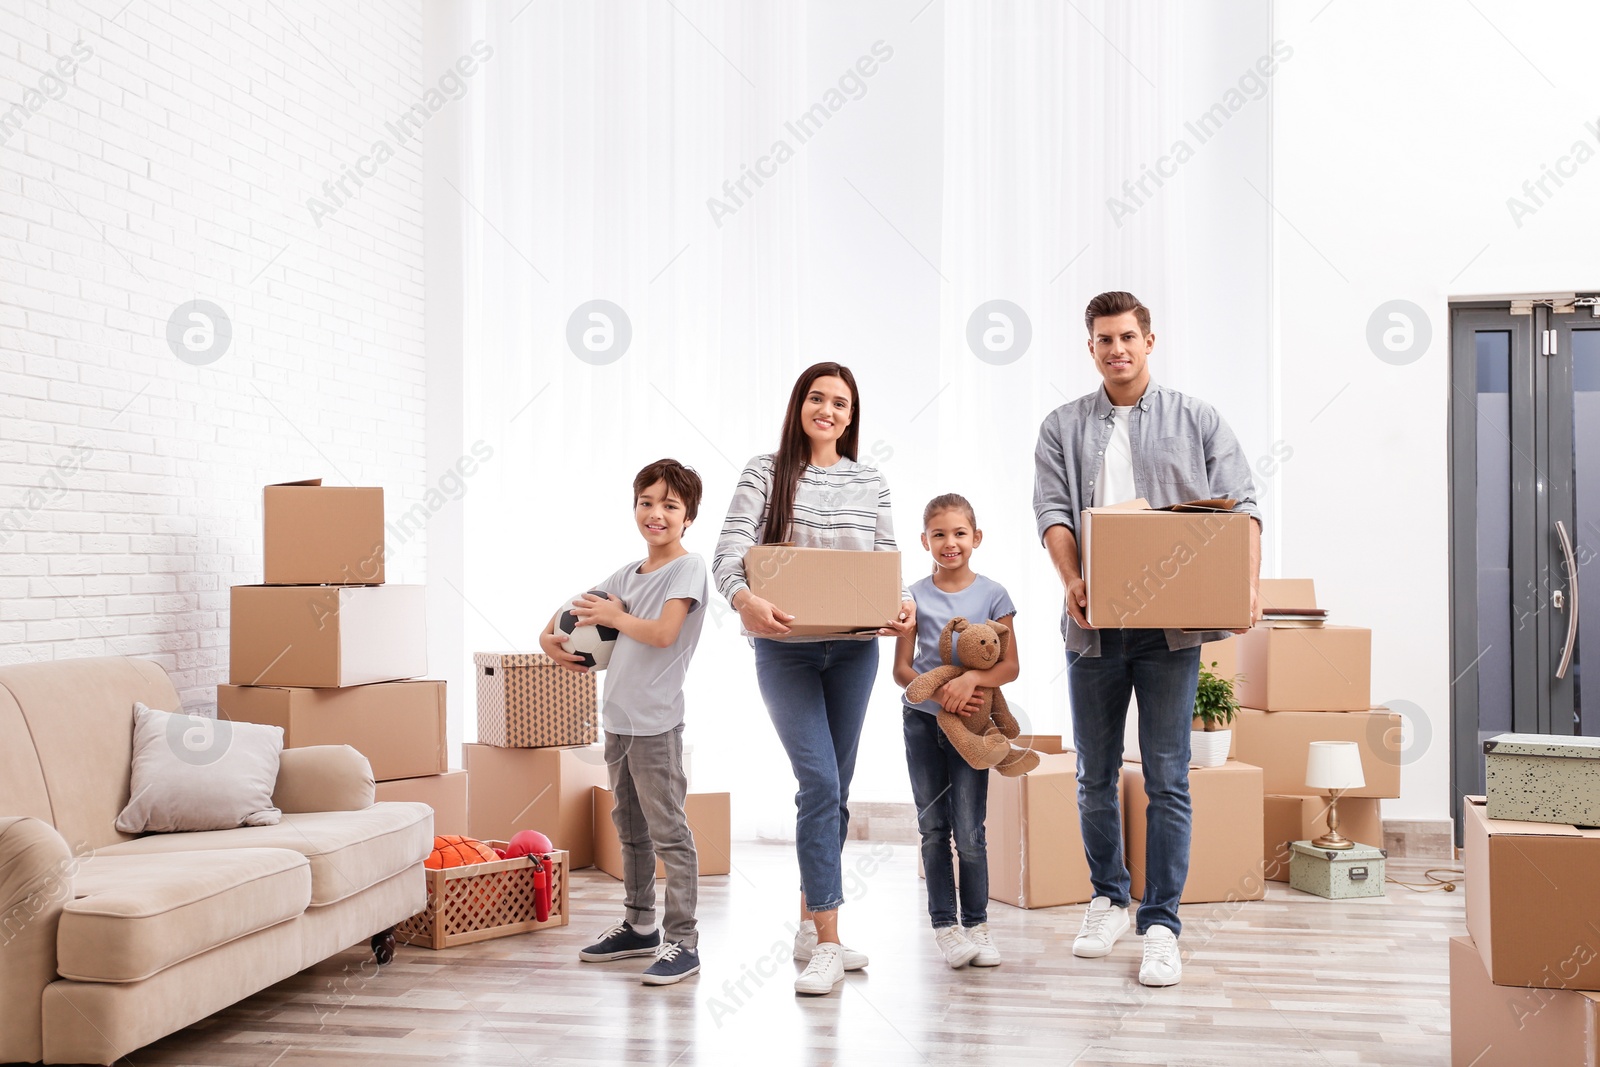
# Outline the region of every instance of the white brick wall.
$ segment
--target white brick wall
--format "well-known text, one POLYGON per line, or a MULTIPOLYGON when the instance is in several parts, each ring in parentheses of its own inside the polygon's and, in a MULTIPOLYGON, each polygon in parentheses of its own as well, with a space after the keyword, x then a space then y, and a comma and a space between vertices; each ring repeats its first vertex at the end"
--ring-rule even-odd
MULTIPOLYGON (((152 0, 91 5, 0 2, 0 663, 106 654, 149 656, 166 666, 191 710, 211 706, 227 665, 228 586, 261 580, 260 487, 270 481, 319 475, 335 483, 383 485, 391 518, 422 500, 425 488, 421 139, 410 139, 318 227, 306 204, 359 160, 423 91, 421 0, 362 5, 152 0), (215 363, 197 367, 174 357, 165 336, 174 307, 197 298, 215 302, 232 318, 232 347, 215 363)), ((390 558, 389 581, 422 581, 425 535, 408 539, 390 558)))

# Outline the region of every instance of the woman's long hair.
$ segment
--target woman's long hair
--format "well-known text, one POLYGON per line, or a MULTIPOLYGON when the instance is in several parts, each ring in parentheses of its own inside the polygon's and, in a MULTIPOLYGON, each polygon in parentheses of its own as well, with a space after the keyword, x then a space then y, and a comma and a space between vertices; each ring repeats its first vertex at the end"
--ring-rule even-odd
POLYGON ((857 459, 861 414, 858 388, 853 375, 847 367, 834 362, 821 362, 813 365, 801 373, 792 390, 785 415, 780 445, 776 455, 772 490, 768 500, 762 543, 771 544, 793 540, 792 528, 795 496, 800 476, 811 458, 811 442, 804 429, 802 415, 804 401, 816 379, 827 376, 839 377, 848 386, 851 399, 850 423, 837 441, 840 456, 853 460, 857 459))

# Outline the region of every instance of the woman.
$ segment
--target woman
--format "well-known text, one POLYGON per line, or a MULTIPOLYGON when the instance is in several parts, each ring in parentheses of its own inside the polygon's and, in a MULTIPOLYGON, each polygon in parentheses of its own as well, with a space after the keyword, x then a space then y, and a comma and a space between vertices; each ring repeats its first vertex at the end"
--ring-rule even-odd
MULTIPOLYGON (((848 824, 847 800, 860 734, 879 661, 875 637, 773 640, 788 633, 793 616, 750 592, 742 560, 752 545, 791 542, 802 548, 895 551, 888 486, 877 469, 858 463, 859 397, 854 377, 846 367, 828 361, 804 370, 790 395, 778 452, 752 458, 740 478, 716 549, 713 570, 719 590, 740 614, 744 630, 753 637, 758 681, 766 706, 798 780, 796 844, 802 884, 801 921, 793 955, 808 964, 794 986, 799 993, 827 994, 847 971, 866 967, 867 957, 840 944, 837 909, 843 901, 841 855, 848 824)), ((915 628, 915 606, 903 588, 900 617, 878 634, 896 637, 915 628)))

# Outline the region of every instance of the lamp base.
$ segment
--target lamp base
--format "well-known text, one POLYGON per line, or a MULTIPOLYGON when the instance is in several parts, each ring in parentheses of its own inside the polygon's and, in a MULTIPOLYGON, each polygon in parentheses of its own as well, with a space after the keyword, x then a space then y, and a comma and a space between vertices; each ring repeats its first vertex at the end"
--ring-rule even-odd
POLYGON ((1311 840, 1311 844, 1318 849, 1339 850, 1352 849, 1355 843, 1339 834, 1335 830, 1311 840))

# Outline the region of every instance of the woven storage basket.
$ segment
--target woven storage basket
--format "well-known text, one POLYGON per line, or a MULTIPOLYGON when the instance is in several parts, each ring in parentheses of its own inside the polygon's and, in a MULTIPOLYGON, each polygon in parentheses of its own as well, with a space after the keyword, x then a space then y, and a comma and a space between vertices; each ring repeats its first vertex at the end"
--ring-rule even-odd
MULTIPOLYGON (((567 924, 569 919, 567 874, 569 853, 559 850, 541 858, 551 873, 551 905, 548 919, 540 923, 535 916, 535 865, 531 856, 424 872, 427 878, 428 907, 394 927, 398 942, 435 949, 440 949, 567 924)), ((505 849, 506 842, 488 841, 489 846, 505 849)))

